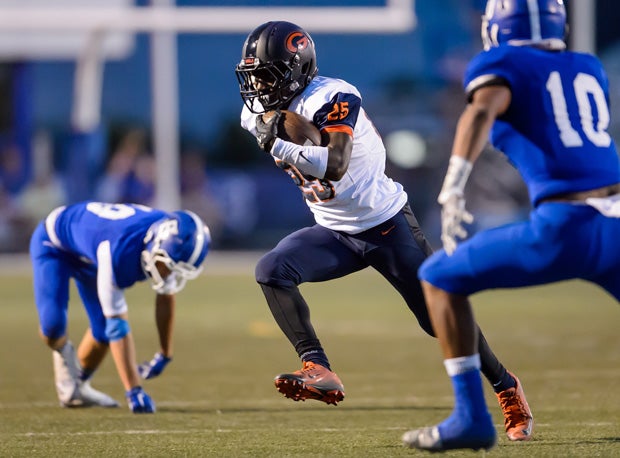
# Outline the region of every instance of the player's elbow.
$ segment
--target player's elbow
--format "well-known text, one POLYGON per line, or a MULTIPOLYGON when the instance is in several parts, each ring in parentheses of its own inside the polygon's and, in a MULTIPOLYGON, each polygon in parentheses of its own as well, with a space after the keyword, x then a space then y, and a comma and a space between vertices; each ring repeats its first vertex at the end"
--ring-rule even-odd
POLYGON ((493 120, 505 113, 509 108, 512 98, 511 90, 507 87, 502 85, 496 85, 492 86, 486 86, 478 90, 473 94, 471 102, 469 106, 476 114, 479 119, 486 121, 493 120))
POLYGON ((328 161, 326 171, 324 177, 329 180, 338 181, 343 178, 348 169, 352 150, 351 145, 345 145, 341 148, 330 145, 328 147, 328 161))
POLYGON ((477 130, 484 126, 488 126, 492 125, 495 120, 497 116, 496 112, 488 107, 484 106, 470 106, 468 110, 468 124, 477 130))
POLYGON ((490 120, 495 118, 496 114, 495 110, 488 106, 474 105, 472 108, 472 115, 475 120, 482 122, 486 122, 490 120))
POLYGON ((325 174, 325 178, 329 180, 336 181, 341 180, 344 176, 348 168, 348 163, 341 162, 333 165, 328 165, 325 174))

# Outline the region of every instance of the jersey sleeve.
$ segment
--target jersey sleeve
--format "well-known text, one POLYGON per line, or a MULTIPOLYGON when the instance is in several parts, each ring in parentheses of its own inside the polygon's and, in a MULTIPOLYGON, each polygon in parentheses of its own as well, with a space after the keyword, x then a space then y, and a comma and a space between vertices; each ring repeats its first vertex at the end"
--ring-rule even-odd
POLYGON ((514 64, 511 58, 510 47, 506 46, 492 48, 479 54, 472 59, 465 72, 463 84, 468 102, 471 101, 472 96, 475 91, 483 87, 491 85, 503 85, 511 88, 515 83, 513 67, 514 64))
POLYGON ((109 241, 102 241, 97 248, 97 261, 98 265, 97 276, 97 287, 98 297, 102 308, 103 314, 107 317, 118 315, 127 312, 127 304, 122 289, 118 288, 115 281, 113 269, 111 247, 109 241))
POLYGON ((361 98, 355 94, 349 93, 338 92, 314 114, 313 119, 314 123, 320 131, 331 132, 343 132, 353 136, 353 132, 361 107, 361 98))

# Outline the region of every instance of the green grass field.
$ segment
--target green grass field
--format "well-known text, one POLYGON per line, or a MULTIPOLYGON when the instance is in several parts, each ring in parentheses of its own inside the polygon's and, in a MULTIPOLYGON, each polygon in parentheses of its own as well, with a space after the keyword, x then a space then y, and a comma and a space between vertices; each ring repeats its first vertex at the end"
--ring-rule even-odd
MULTIPOLYGON (((143 383, 159 408, 155 415, 132 415, 125 405, 123 391, 110 356, 95 376, 92 384, 123 402, 120 409, 63 409, 58 406, 53 385, 51 353, 38 338, 36 314, 28 274, 4 272, 0 275, 0 289, 3 293, 0 340, 0 457, 201 457, 384 457, 429 455, 404 448, 399 440, 404 430, 435 423, 450 414, 453 393, 444 371, 437 342, 423 334, 401 300, 380 276, 369 270, 331 283, 303 285, 302 290, 310 303, 315 324, 334 368, 345 384, 347 399, 336 407, 312 401, 296 403, 281 396, 272 385, 274 375, 300 367, 294 351, 277 328, 250 273, 251 266, 240 273, 219 273, 214 267, 179 294, 174 360, 161 377, 143 383)), ((620 309, 615 301, 594 287, 579 281, 529 289, 490 292, 474 296, 476 315, 490 343, 504 364, 520 376, 535 418, 535 439, 528 443, 511 443, 504 437, 501 412, 489 387, 487 396, 500 436, 498 446, 487 455, 514 457, 620 457, 620 332, 620 309)), ((132 327, 140 360, 149 359, 158 348, 153 315, 153 294, 144 284, 127 291, 132 327)), ((70 337, 77 343, 86 327, 85 315, 74 291, 70 311, 70 337)), ((475 452, 454 452, 443 456, 473 456, 475 452)))

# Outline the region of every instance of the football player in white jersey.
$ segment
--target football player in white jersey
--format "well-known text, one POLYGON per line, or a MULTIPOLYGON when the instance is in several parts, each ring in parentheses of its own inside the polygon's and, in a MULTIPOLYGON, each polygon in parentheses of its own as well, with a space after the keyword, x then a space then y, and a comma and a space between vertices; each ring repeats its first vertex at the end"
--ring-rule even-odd
MULTIPOLYGON (((297 286, 305 282, 320 282, 338 278, 371 266, 387 279, 402 296, 426 333, 434 336, 417 273, 419 266, 432 252, 410 207, 403 186, 385 175, 386 148, 363 108, 361 95, 355 87, 343 80, 317 75, 316 53, 312 38, 300 27, 289 22, 275 21, 262 24, 249 34, 243 46, 241 59, 236 71, 244 106, 241 115, 241 125, 256 137, 261 148, 272 155, 277 165, 289 174, 301 191, 317 223, 288 235, 258 261, 255 274, 277 323, 293 345, 303 364, 300 370, 275 377, 276 388, 285 396, 296 401, 312 399, 335 405, 345 398, 343 383, 333 370, 310 320, 309 308, 297 286), (261 114, 267 111, 283 109, 296 112, 311 121, 320 131, 325 140, 321 146, 297 145, 276 137, 277 114, 264 121, 261 114)), ((531 421, 531 415, 518 381, 497 359, 480 332, 479 341, 483 371, 493 386, 502 407, 509 436, 513 441, 530 438, 524 431, 531 421)))
POLYGON ((166 212, 139 205, 84 202, 53 210, 38 226, 31 237, 30 249, 33 271, 34 293, 42 339, 53 351, 54 372, 57 394, 61 405, 67 407, 115 407, 119 404, 109 396, 91 387, 90 379, 110 348, 131 411, 135 413, 153 413, 156 405, 141 386, 141 380, 158 376, 172 359, 172 337, 176 296, 188 280, 197 277, 210 245, 210 235, 207 227, 194 213, 187 211, 166 212), (128 309, 123 290, 148 278, 155 292, 156 321, 161 348, 151 361, 137 367, 133 339, 128 319, 128 309), (67 334, 67 314, 69 298, 69 283, 73 278, 89 320, 89 326, 76 351, 67 334))

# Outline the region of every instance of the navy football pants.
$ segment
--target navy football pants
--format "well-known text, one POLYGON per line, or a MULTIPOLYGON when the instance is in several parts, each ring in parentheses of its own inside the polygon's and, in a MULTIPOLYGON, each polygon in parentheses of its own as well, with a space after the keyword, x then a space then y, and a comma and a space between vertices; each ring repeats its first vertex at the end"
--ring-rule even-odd
MULTIPOLYGON (((279 326, 300 355, 322 348, 310 320, 309 309, 297 286, 305 282, 321 282, 342 277, 371 266, 387 279, 401 295, 416 317, 421 328, 429 335, 434 336, 420 282, 417 278, 418 267, 433 252, 408 204, 397 215, 376 227, 355 235, 333 231, 317 225, 299 230, 287 236, 259 260, 255 273, 257 282, 261 285, 271 311, 279 326)), ((492 352, 481 331, 478 344, 482 366, 481 371, 494 384, 505 375, 505 369, 492 352)), ((351 300, 355 300, 355 293, 351 292, 351 300)))

